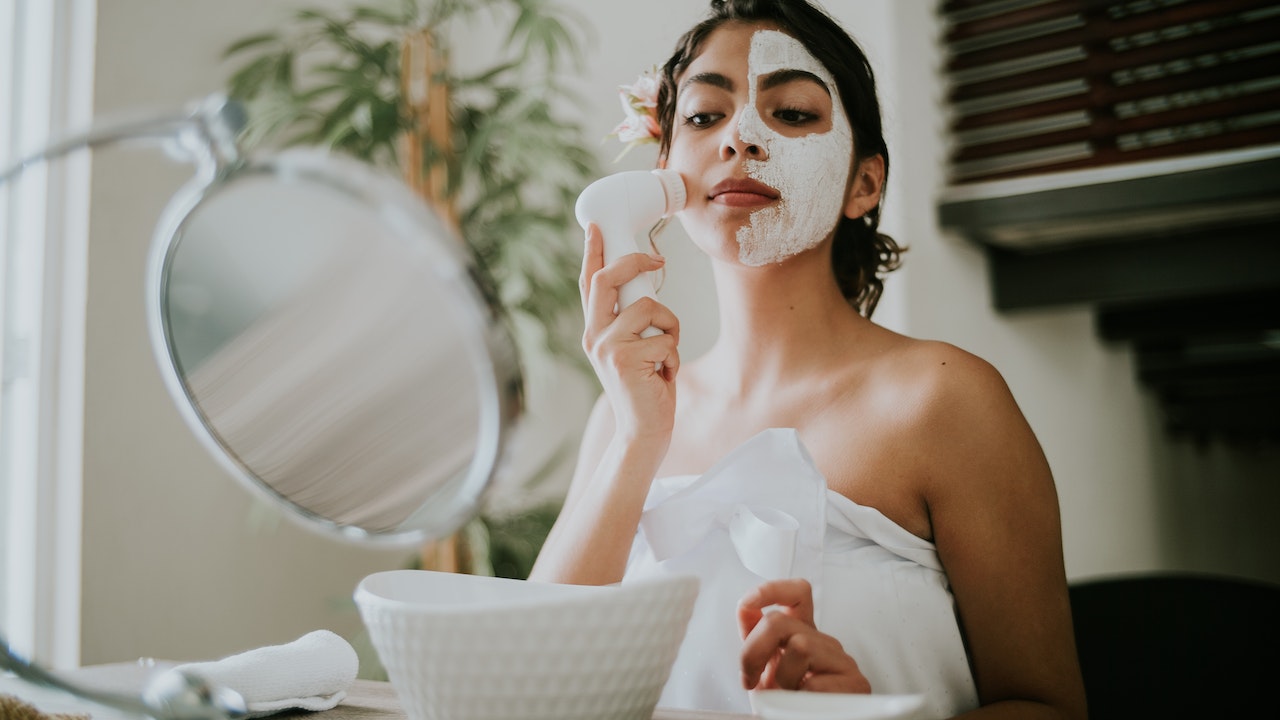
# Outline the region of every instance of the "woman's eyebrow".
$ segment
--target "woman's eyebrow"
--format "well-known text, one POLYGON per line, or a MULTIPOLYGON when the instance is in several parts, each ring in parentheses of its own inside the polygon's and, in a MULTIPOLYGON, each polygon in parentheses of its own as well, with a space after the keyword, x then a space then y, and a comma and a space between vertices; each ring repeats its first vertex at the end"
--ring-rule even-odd
POLYGON ((809 81, 819 86, 831 96, 831 92, 826 83, 813 73, 797 69, 783 69, 762 76, 760 82, 760 90, 767 90, 795 81, 809 81))
POLYGON ((685 80, 680 86, 680 91, 693 84, 704 84, 723 89, 732 92, 734 88, 733 81, 723 74, 711 72, 704 72, 692 76, 685 80))

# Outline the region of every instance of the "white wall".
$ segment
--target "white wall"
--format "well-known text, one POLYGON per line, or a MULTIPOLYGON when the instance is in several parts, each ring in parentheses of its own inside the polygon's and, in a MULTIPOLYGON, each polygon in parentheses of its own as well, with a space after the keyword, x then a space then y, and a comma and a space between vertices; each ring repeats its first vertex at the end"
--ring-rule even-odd
MULTIPOLYGON (((894 168, 884 228, 910 246, 905 269, 890 280, 878 319, 897 330, 952 342, 992 361, 1003 372, 1046 450, 1060 489, 1068 572, 1075 578, 1135 570, 1178 568, 1212 570, 1279 580, 1277 526, 1266 514, 1280 500, 1276 452, 1266 450, 1249 457, 1215 447, 1204 453, 1165 441, 1142 390, 1135 385, 1128 351, 1099 343, 1085 307, 1002 316, 991 310, 982 253, 937 229, 932 202, 940 181, 941 142, 931 0, 830 0, 827 7, 866 45, 882 84, 894 168)), ((95 155, 89 298, 85 456, 84 663, 143 657, 204 658, 291 638, 321 626, 353 637, 360 626, 352 611, 334 609, 367 572, 402 565, 405 553, 358 550, 311 536, 286 524, 269 531, 252 529, 249 497, 224 476, 183 427, 154 368, 144 324, 142 287, 145 252, 156 216, 168 195, 189 173, 148 150, 118 151, 95 155)), ((97 108, 100 113, 141 106, 167 108, 221 87, 228 70, 217 58, 230 40, 279 23, 291 3, 244 0, 103 0, 99 5, 97 108)), ((702 15, 703 2, 669 0, 629 3, 574 0, 568 3, 597 29, 586 69, 576 85, 592 105, 583 120, 589 144, 604 136, 619 119, 616 86, 664 59, 681 31, 702 15)), ((708 348, 716 330, 708 264, 674 226, 661 245, 670 260, 664 299, 682 316, 683 354, 692 358, 708 348)), ((590 389, 570 373, 535 358, 530 367, 534 426, 526 435, 526 452, 534 455, 580 432, 590 389)), ((652 148, 641 149, 614 166, 615 144, 601 144, 598 151, 606 170, 647 167, 652 148)))
MULTIPOLYGON (((146 253, 159 211, 179 184, 191 176, 190 168, 167 161, 158 149, 133 147, 101 151, 94 156, 89 273, 85 446, 82 662, 86 664, 150 657, 181 659, 212 658, 262 645, 288 641, 323 626, 353 639, 362 629, 349 598, 357 580, 372 571, 404 566, 408 551, 371 551, 340 544, 276 520, 271 512, 250 508, 254 501, 217 466, 183 424, 156 371, 145 324, 143 284, 146 253)), ((270 27, 284 16, 285 4, 240 0, 212 3, 195 0, 106 0, 99 3, 96 94, 97 114, 152 108, 170 110, 222 87, 227 70, 218 64, 222 49, 235 37, 270 27)))
POLYGON ((1045 450, 1059 489, 1068 575, 1077 579, 1134 571, 1179 570, 1214 572, 1280 581, 1280 526, 1268 519, 1280 501, 1280 449, 1197 448, 1171 440, 1163 430, 1153 397, 1136 383, 1129 347, 1104 344, 1095 335, 1091 310, 1083 306, 1002 314, 992 308, 987 265, 981 252, 968 242, 940 231, 932 204, 942 182, 944 119, 937 109, 944 92, 937 69, 943 64, 935 40, 941 33, 928 0, 862 1, 851 4, 875 23, 890 5, 888 26, 867 28, 859 37, 893 39, 890 55, 877 64, 889 99, 886 115, 895 174, 890 190, 892 233, 911 246, 897 291, 905 307, 905 328, 912 335, 946 340, 988 359, 1003 373, 1045 450))

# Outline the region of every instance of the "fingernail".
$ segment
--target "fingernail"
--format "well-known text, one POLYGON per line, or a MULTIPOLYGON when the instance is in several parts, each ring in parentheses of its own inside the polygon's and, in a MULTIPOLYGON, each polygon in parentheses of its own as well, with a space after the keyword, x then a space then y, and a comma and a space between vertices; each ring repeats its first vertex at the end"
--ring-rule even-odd
POLYGON ((660 255, 652 253, 648 253, 648 256, 655 261, 661 263, 665 263, 665 258, 660 255))

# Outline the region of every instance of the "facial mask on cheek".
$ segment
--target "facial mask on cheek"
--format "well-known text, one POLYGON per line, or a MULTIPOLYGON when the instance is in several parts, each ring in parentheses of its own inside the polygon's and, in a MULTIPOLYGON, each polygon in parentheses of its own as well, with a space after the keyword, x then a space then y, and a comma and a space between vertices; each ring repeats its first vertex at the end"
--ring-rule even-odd
POLYGON ((818 245, 832 232, 841 217, 853 151, 852 130, 844 112, 834 79, 822 64, 795 38, 779 31, 764 30, 753 33, 748 66, 749 100, 739 124, 739 133, 744 142, 758 145, 765 150, 767 160, 747 160, 746 169, 749 176, 774 188, 781 194, 779 202, 751 214, 748 224, 737 231, 740 261, 747 265, 758 266, 780 261, 818 245), (760 116, 757 104, 758 77, 783 69, 803 70, 817 76, 827 85, 832 97, 832 127, 827 131, 796 138, 783 136, 769 127, 760 116))

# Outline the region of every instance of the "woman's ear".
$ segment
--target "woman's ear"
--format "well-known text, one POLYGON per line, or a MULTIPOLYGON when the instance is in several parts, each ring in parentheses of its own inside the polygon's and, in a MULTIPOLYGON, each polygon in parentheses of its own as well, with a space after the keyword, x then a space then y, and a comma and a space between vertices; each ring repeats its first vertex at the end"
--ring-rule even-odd
POLYGON ((860 218, 880 203, 885 175, 885 165, 883 155, 877 154, 858 163, 851 180, 844 210, 844 216, 850 219, 860 218))

